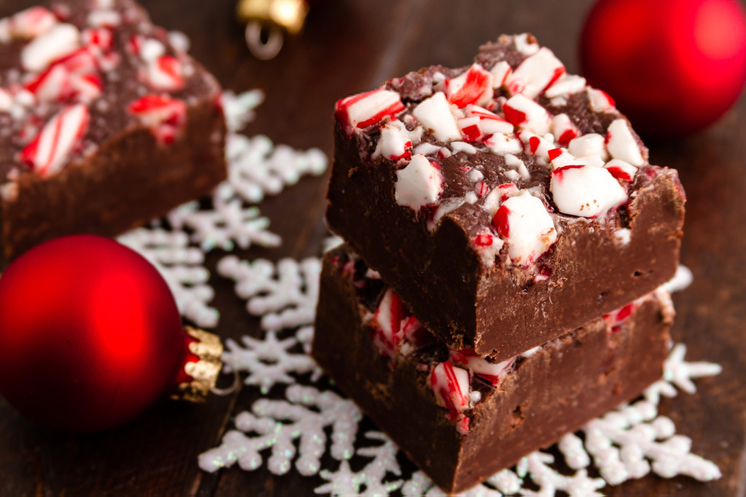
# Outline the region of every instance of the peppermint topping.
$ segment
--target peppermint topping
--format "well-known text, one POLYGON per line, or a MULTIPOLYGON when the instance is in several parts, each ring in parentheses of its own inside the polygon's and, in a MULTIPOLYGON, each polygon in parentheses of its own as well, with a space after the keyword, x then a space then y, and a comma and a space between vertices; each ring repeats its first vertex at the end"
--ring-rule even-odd
POLYGON ((615 102, 608 94, 601 90, 599 90, 588 87, 587 90, 589 105, 592 111, 597 112, 605 112, 613 110, 615 107, 615 102))
POLYGON ((43 177, 51 175, 59 171, 67 163, 70 156, 86 132, 89 119, 88 109, 83 105, 73 105, 65 108, 49 120, 32 142, 23 149, 20 155, 20 160, 25 163, 43 177))
POLYGON ((490 71, 493 76, 493 88, 499 88, 503 86, 507 81, 507 80, 512 73, 512 68, 507 62, 503 61, 499 61, 490 71))
MULTIPOLYGON (((553 116, 551 124, 551 130, 556 142, 561 146, 566 147, 574 139, 579 136, 579 131, 567 114, 561 114, 553 116)), ((603 136, 602 139, 602 146, 603 144, 603 136)))
POLYGON ((566 72, 565 67, 554 55, 552 51, 545 47, 541 47, 537 52, 525 59, 507 79, 507 88, 511 95, 521 94, 530 99, 534 99, 540 95, 566 72))
POLYGON ((517 35, 513 36, 513 41, 518 52, 522 53, 524 55, 529 56, 539 51, 540 47, 539 45, 533 37, 526 33, 517 35))
POLYGON ((13 99, 10 93, 4 89, 0 88, 0 112, 11 112, 13 105, 13 99))
POLYGON ((508 121, 484 108, 476 105, 469 105, 464 109, 466 118, 478 118, 478 127, 482 134, 487 135, 497 133, 512 133, 514 129, 513 125, 508 121))
POLYGON ((583 166, 569 165, 557 169, 552 172, 550 188, 553 194, 554 202, 561 213, 589 218, 594 217, 626 202, 627 195, 624 189, 607 169, 587 165, 583 166))
POLYGON ((183 101, 169 97, 160 95, 147 95, 130 104, 128 109, 130 113, 136 116, 140 119, 141 123, 148 127, 159 142, 163 144, 169 144, 174 142, 178 137, 186 121, 186 105, 183 101))
POLYGON ((445 92, 448 98, 448 102, 461 108, 471 104, 483 105, 487 103, 492 99, 493 91, 493 74, 487 71, 480 65, 474 64, 463 74, 455 78, 445 80, 445 92))
POLYGON ((504 245, 504 241, 500 238, 496 236, 488 230, 484 230, 471 239, 471 246, 480 257, 483 265, 488 268, 494 266, 496 257, 504 245))
POLYGON ((14 15, 10 19, 8 26, 8 32, 11 37, 30 40, 48 31, 57 23, 57 19, 53 13, 42 7, 32 7, 14 15))
POLYGON ((395 186, 395 197, 397 204, 409 207, 417 212, 424 206, 435 203, 439 198, 444 188, 444 180, 438 167, 427 159, 424 155, 415 154, 407 166, 397 171, 397 180, 395 186))
POLYGON ((404 106, 401 101, 398 93, 391 91, 379 89, 345 98, 337 102, 335 109, 335 114, 344 127, 347 134, 351 134, 357 129, 363 129, 378 123, 385 117, 394 115, 404 110, 404 106))
POLYGON ((566 74, 561 77, 545 91, 545 96, 548 98, 555 98, 560 97, 567 98, 584 90, 586 86, 586 82, 585 78, 575 75, 568 75, 566 74))
POLYGON ((381 156, 387 159, 395 161, 402 159, 406 159, 411 157, 412 141, 408 130, 402 121, 397 120, 386 123, 381 129, 381 134, 375 150, 371 157, 375 159, 381 156))
POLYGON ((551 118, 544 107, 520 94, 510 98, 503 106, 503 111, 507 120, 522 129, 534 132, 538 135, 543 135, 549 132, 551 122, 551 118))
POLYGON ((605 145, 605 138, 601 135, 594 133, 590 133, 572 140, 568 146, 568 152, 577 157, 582 157, 594 155, 599 156, 602 160, 606 160, 608 156, 605 145))
POLYGON ((371 325, 374 330, 374 342, 378 345, 383 354, 393 358, 403 337, 403 329, 402 324, 409 313, 397 295, 389 288, 385 293, 378 307, 371 323, 371 325))
POLYGON ((493 225, 500 235, 507 243, 508 253, 513 263, 521 265, 528 265, 534 262, 553 245, 557 238, 557 234, 553 222, 541 200, 532 196, 529 192, 524 190, 521 194, 511 197, 504 201, 497 211, 492 221, 493 225))
POLYGON ((49 64, 75 51, 80 46, 80 33, 76 26, 69 24, 57 24, 41 35, 37 37, 23 47, 20 55, 22 67, 26 70, 35 72, 42 71, 47 68, 49 64))
POLYGON ((450 350, 451 361, 455 364, 466 368, 474 375, 490 384, 493 387, 498 385, 507 375, 511 367, 515 360, 515 357, 499 363, 493 363, 485 358, 479 356, 472 350, 467 348, 459 351, 450 350))
POLYGON ((520 153, 523 149, 521 142, 513 134, 499 133, 495 133, 483 142, 493 153, 500 155, 520 153))
POLYGON ((442 92, 438 92, 431 97, 425 100, 421 103, 412 111, 412 115, 427 129, 431 132, 436 139, 444 142, 463 139, 455 117, 445 96, 442 92))
POLYGON ((636 174, 638 168, 626 162, 619 159, 613 159, 604 165, 604 166, 614 178, 624 181, 631 182, 636 174))
POLYGON ((174 57, 165 55, 160 57, 148 66, 147 73, 148 80, 151 87, 156 90, 173 91, 183 88, 184 84, 184 80, 182 76, 182 72, 181 63, 174 57))
MULTIPOLYGON (((449 417, 454 421, 461 419, 459 415, 469 408, 469 395, 470 391, 469 372, 466 370, 458 367, 454 367, 451 361, 447 361, 437 365, 432 371, 430 375, 430 382, 438 404, 446 408, 449 412, 449 417)), ((468 432, 468 423, 466 427, 468 432)))
POLYGON ((617 119, 611 123, 608 129, 606 139, 606 145, 609 153, 613 158, 625 161, 635 166, 639 166, 644 165, 645 161, 640 150, 640 148, 631 131, 625 119, 617 119))

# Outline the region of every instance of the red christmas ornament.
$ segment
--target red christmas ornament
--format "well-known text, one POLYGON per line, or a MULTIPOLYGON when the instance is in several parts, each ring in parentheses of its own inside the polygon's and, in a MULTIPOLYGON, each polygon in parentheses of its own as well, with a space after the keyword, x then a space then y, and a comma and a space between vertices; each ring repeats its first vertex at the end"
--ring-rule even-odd
MULTIPOLYGON (((62 430, 91 432, 117 426, 135 417, 177 384, 194 380, 196 365, 205 366, 198 355, 200 345, 184 331, 176 304, 167 285, 156 269, 140 255, 110 239, 87 235, 77 235, 57 239, 34 248, 16 260, 0 277, 0 393, 25 416, 43 425, 62 430)), ((214 380, 219 366, 212 365, 210 370, 214 380)))
POLYGON ((746 16, 738 0, 600 0, 591 11, 585 23, 581 40, 581 63, 583 73, 592 86, 602 89, 612 95, 621 111, 627 114, 636 129, 651 135, 673 136, 691 133, 703 129, 718 120, 736 101, 746 81, 746 16))

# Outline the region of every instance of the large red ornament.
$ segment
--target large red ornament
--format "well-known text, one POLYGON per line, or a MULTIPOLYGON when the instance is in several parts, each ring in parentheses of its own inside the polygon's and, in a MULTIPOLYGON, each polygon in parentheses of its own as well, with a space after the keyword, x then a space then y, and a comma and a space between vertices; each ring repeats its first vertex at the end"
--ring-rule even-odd
POLYGON ((49 427, 71 431, 97 431, 121 424, 133 418, 185 377, 183 370, 186 361, 197 361, 188 348, 191 338, 184 332, 177 307, 167 285, 156 269, 140 255, 110 239, 87 235, 77 235, 57 239, 30 250, 14 262, 0 278, 0 393, 26 417, 49 427))
POLYGON ((671 136, 686 134, 703 129, 718 120, 736 101, 746 81, 746 16, 738 0, 600 0, 591 11, 586 21, 581 38, 581 63, 583 73, 591 85, 607 92, 614 98, 620 111, 627 114, 636 129, 650 135, 671 136))

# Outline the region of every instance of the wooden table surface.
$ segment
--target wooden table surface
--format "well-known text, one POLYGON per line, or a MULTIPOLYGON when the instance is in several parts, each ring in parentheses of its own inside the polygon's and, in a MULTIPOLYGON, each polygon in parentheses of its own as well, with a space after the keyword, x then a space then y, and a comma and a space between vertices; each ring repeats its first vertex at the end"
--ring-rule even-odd
MULTIPOLYGON (((332 107, 337 98, 377 86, 384 80, 430 64, 468 65, 480 44, 503 33, 532 32, 576 73, 578 32, 592 0, 555 1, 551 0, 336 0, 318 1, 313 7, 301 38, 289 41, 276 59, 264 63, 253 58, 244 45, 241 25, 234 20, 235 0, 142 0, 157 24, 185 32, 192 41, 191 53, 211 70, 226 88, 240 91, 260 87, 267 96, 246 132, 250 135, 264 133, 276 142, 300 148, 319 147, 330 156, 332 147, 332 107)), ((678 168, 689 198, 681 261, 694 271, 694 285, 675 297, 678 314, 672 335, 689 346, 688 359, 717 361, 725 367, 721 376, 697 381, 698 393, 663 402, 661 410, 675 421, 678 431, 693 438, 692 451, 717 463, 724 477, 707 485, 683 477, 667 480, 653 476, 603 490, 612 495, 746 495, 746 343, 746 277, 746 133, 746 98, 712 129, 689 138, 662 143, 648 141, 652 163, 678 168)), ((234 415, 250 407, 259 394, 247 386, 235 394, 193 406, 162 401, 127 426, 95 435, 75 435, 52 432, 28 422, 0 398, 0 496, 177 495, 222 496, 311 495, 322 479, 302 477, 294 470, 280 478, 263 469, 250 473, 233 468, 208 475, 197 468, 197 454, 217 445, 234 415)), ((244 258, 319 255, 325 231, 322 221, 326 177, 306 178, 277 197, 266 199, 260 208, 272 221, 271 229, 283 236, 284 245, 276 250, 252 249, 238 254, 244 258)), ((217 332, 224 338, 258 333, 258 320, 248 316, 228 281, 212 274, 217 295, 213 303, 222 314, 217 332)), ((0 17, 36 3, 28 0, 0 0, 0 17)), ((207 265, 212 269, 222 253, 211 253, 207 265)), ((282 395, 282 386, 272 392, 282 395)))

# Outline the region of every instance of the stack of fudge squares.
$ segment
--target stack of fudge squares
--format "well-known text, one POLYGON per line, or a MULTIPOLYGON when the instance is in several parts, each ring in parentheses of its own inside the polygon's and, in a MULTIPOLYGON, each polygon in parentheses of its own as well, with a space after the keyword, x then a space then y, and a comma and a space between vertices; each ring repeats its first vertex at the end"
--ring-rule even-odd
POLYGON ((336 107, 334 164, 328 192, 327 224, 347 243, 325 254, 312 355, 333 380, 433 481, 448 493, 465 490, 622 403, 633 399, 660 376, 670 345, 669 330, 674 314, 669 295, 660 286, 675 275, 686 201, 676 171, 649 164, 647 149, 608 95, 587 85, 582 77, 567 74, 563 64, 531 35, 504 36, 482 47, 472 66, 453 69, 435 65, 386 82, 380 89, 339 100, 336 107))

